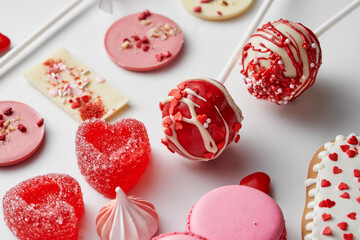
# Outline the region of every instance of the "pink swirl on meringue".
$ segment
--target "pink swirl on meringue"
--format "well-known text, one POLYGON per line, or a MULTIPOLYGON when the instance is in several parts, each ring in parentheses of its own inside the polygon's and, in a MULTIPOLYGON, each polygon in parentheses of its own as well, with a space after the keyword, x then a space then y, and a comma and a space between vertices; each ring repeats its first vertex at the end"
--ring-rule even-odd
POLYGON ((97 232, 101 239, 102 240, 120 240, 124 239, 139 240, 149 240, 156 232, 158 228, 158 215, 155 210, 155 207, 150 203, 139 197, 127 196, 120 187, 116 187, 116 199, 112 200, 105 206, 101 209, 96 219, 97 232))

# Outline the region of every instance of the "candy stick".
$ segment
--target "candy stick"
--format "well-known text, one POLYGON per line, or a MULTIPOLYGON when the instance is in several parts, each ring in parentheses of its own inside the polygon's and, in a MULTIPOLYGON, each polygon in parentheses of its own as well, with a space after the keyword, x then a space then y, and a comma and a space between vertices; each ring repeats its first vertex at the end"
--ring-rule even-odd
POLYGON ((343 18, 348 15, 351 11, 355 10, 359 5, 360 7, 360 0, 354 0, 348 5, 346 7, 336 14, 331 18, 314 31, 315 35, 318 37, 320 36, 330 28, 340 21, 343 18))
POLYGON ((93 3, 93 1, 74 0, 62 10, 58 13, 51 19, 43 25, 36 31, 28 37, 22 42, 11 50, 0 59, 0 77, 23 59, 34 50, 42 43, 67 23, 74 17, 81 13, 86 7, 93 3), (82 2, 85 2, 80 9, 75 8, 82 2), (57 25, 56 25, 60 21, 66 17, 64 16, 69 16, 66 20, 57 25), (38 39, 37 43, 32 45, 38 39), (53 27, 55 25, 57 26, 53 27))
POLYGON ((247 30, 240 42, 238 44, 230 58, 223 69, 218 78, 218 82, 225 83, 229 75, 239 58, 241 54, 244 43, 246 42, 256 29, 263 18, 273 1, 274 0, 265 0, 263 4, 253 20, 250 26, 247 30))

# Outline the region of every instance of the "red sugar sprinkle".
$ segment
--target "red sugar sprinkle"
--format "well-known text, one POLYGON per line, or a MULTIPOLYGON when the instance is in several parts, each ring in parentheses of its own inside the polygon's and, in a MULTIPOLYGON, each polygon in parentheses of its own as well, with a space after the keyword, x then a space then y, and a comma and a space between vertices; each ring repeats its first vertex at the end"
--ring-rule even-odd
POLYGON ((331 185, 330 181, 328 181, 325 179, 324 178, 321 182, 321 187, 327 187, 331 185))
POLYGON ((354 169, 353 173, 354 171, 354 177, 358 177, 356 178, 360 177, 360 170, 358 169, 354 169))
POLYGON ((106 113, 105 108, 102 102, 99 99, 99 101, 95 103, 91 102, 86 104, 84 104, 80 107, 79 112, 82 120, 84 120, 94 118, 102 118, 105 114, 106 113))
POLYGON ((183 82, 179 84, 178 83, 177 88, 181 90, 185 90, 186 86, 187 86, 187 82, 183 82))
POLYGON ((346 199, 350 199, 350 197, 349 193, 345 192, 339 196, 346 199))
POLYGON ((183 117, 180 111, 176 113, 173 118, 175 121, 182 121, 183 119, 183 117))
POLYGON ((141 40, 138 40, 135 44, 135 45, 137 48, 141 48, 142 43, 141 40))
POLYGON ((349 189, 348 185, 345 183, 341 182, 338 186, 338 189, 341 190, 349 189))
POLYGON ((81 100, 85 102, 86 103, 90 101, 90 96, 88 95, 83 95, 81 98, 81 100))
POLYGON ((198 13, 202 12, 202 10, 201 6, 198 6, 194 8, 193 11, 194 12, 198 13))
POLYGON ((333 172, 334 174, 338 174, 342 172, 342 169, 341 169, 336 166, 333 167, 333 172))
POLYGON ((332 215, 331 217, 331 214, 326 214, 325 212, 322 216, 323 221, 329 221, 327 220, 331 219, 332 215))
POLYGON ((3 110, 3 114, 7 116, 11 116, 13 112, 12 107, 8 107, 3 110))
POLYGON ((80 107, 80 103, 78 102, 72 102, 71 104, 71 108, 74 109, 80 107))
POLYGON ((172 136, 172 130, 169 128, 165 128, 164 131, 165 134, 169 136, 172 136))
POLYGON ((233 127, 234 131, 237 132, 241 129, 242 126, 241 123, 235 123, 233 127))
POLYGON ((143 51, 147 52, 149 50, 150 46, 147 44, 143 45, 141 47, 143 51))
POLYGON ((352 240, 353 238, 353 234, 351 233, 347 234, 345 233, 343 234, 344 240, 352 240))
POLYGON ((0 134, 0 141, 5 141, 6 139, 6 135, 4 134, 0 134))
POLYGON ((219 150, 223 149, 223 148, 225 145, 225 141, 223 141, 219 143, 218 142, 217 146, 219 150))
POLYGON ((175 130, 179 130, 183 129, 183 126, 181 122, 176 121, 174 125, 175 130))
POLYGON ((125 193, 134 186, 150 162, 151 156, 151 149, 147 132, 144 124, 134 119, 124 119, 111 125, 102 120, 96 119, 92 119, 86 121, 79 126, 76 135, 76 154, 80 171, 85 177, 88 183, 99 192, 110 198, 114 198, 116 194, 115 190, 119 185, 125 193))
POLYGON ((170 116, 166 116, 168 117, 164 118, 163 122, 163 126, 167 128, 171 125, 173 124, 173 122, 170 116))
POLYGON ((328 226, 324 228, 322 232, 323 235, 331 235, 332 233, 332 231, 330 227, 328 226))
POLYGON ((163 111, 163 107, 164 107, 162 103, 160 101, 159 103, 159 108, 162 112, 163 111))
POLYGON ((164 55, 165 58, 168 58, 172 56, 170 52, 171 51, 166 51, 164 55))
POLYGON ((140 40, 140 39, 137 35, 133 35, 132 38, 136 41, 140 40))
POLYGON ((349 148, 350 150, 350 146, 348 145, 341 145, 340 147, 343 152, 346 152, 349 148))
POLYGON ((19 124, 17 127, 19 131, 24 132, 26 132, 27 129, 26 128, 23 124, 19 124))
POLYGON ((156 60, 160 62, 163 61, 164 57, 164 56, 161 52, 160 54, 156 54, 155 56, 156 60))
POLYGON ((147 44, 149 43, 149 39, 145 36, 143 36, 141 40, 142 43, 147 44))
POLYGON ((3 116, 4 115, 0 114, 0 120, 3 120, 3 116))
POLYGON ((214 153, 209 153, 211 152, 207 153, 204 154, 205 158, 209 159, 213 159, 212 158, 214 155, 214 153))
POLYGON ((44 121, 44 119, 42 118, 40 119, 36 122, 36 124, 39 128, 40 127, 43 125, 44 121))
POLYGON ((350 149, 346 151, 346 155, 347 154, 349 158, 351 158, 355 157, 356 153, 354 150, 350 150, 350 149))
POLYGON ((341 222, 336 225, 341 229, 341 230, 346 231, 347 229, 348 224, 345 222, 341 222))
POLYGON ((201 114, 203 115, 197 115, 197 120, 202 124, 204 124, 205 123, 207 119, 207 115, 205 114, 201 114))
POLYGON ((349 218, 353 220, 356 220, 356 213, 354 212, 350 213, 346 216, 349 218))
POLYGON ((239 143, 238 142, 240 139, 240 135, 237 135, 235 139, 235 143, 239 143))
POLYGON ((319 207, 330 208, 334 206, 335 205, 335 201, 331 201, 330 199, 325 199, 327 200, 324 200, 319 203, 319 207))
POLYGON ((5 195, 3 199, 3 204, 4 218, 7 225, 14 234, 21 240, 30 239, 36 239, 49 240, 53 239, 62 240, 77 240, 79 234, 78 223, 84 212, 84 205, 80 186, 76 180, 70 176, 65 174, 46 174, 48 175, 39 176, 23 181, 9 190, 5 195))
POLYGON ((338 154, 336 153, 331 153, 333 154, 329 154, 329 159, 333 161, 337 161, 338 159, 338 154))
POLYGON ((4 127, 5 120, 0 120, 0 126, 1 128, 4 127))
POLYGON ((357 136, 352 136, 347 142, 350 144, 355 145, 359 143, 357 138, 355 137, 357 136))
POLYGON ((360 203, 360 197, 358 198, 355 199, 360 203))
POLYGON ((217 14, 220 16, 222 16, 222 12, 221 11, 217 11, 217 14))
POLYGON ((210 0, 201 0, 200 3, 210 3, 210 0))

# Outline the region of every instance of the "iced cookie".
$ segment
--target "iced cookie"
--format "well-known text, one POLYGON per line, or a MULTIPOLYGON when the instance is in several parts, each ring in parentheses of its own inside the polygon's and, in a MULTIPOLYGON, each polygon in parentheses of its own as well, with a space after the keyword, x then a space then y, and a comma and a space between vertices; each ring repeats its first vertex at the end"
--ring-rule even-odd
POLYGON ((274 200, 268 195, 256 189, 250 187, 238 185, 230 185, 217 188, 204 195, 193 207, 188 217, 187 230, 205 237, 212 240, 236 240, 240 239, 263 240, 286 240, 286 234, 284 217, 280 208, 274 200))
POLYGON ((113 61, 119 66, 132 71, 151 71, 163 67, 172 61, 178 54, 182 48, 183 40, 183 34, 178 25, 170 19, 164 16, 146 11, 143 12, 129 15, 122 18, 115 22, 108 30, 105 36, 105 47, 108 54, 113 61))
POLYGON ((34 109, 27 105, 19 102, 9 101, 0 101, 0 166, 4 166, 16 164, 28 158, 38 149, 42 142, 44 137, 44 120, 34 109))
POLYGON ((162 234, 158 236, 153 238, 152 240, 207 240, 207 239, 196 234, 189 232, 171 232, 173 233, 168 233, 162 234))
POLYGON ((172 152, 176 152, 186 158, 193 160, 207 161, 216 158, 233 142, 237 142, 240 138, 238 132, 242 126, 241 123, 243 119, 241 111, 223 85, 215 80, 208 78, 194 78, 186 80, 170 90, 168 96, 163 99, 159 105, 162 112, 162 125, 165 136, 161 141, 172 152))
POLYGON ((223 20, 231 18, 236 16, 242 13, 249 8, 253 1, 254 0, 182 0, 183 5, 186 10, 197 17, 209 20, 223 20))
POLYGON ((360 224, 358 220, 360 212, 360 194, 359 190, 360 184, 360 157, 358 152, 359 146, 359 136, 351 134, 347 137, 340 135, 335 138, 335 141, 327 143, 316 152, 310 163, 308 174, 308 178, 305 183, 306 185, 306 202, 302 222, 302 233, 303 239, 310 240, 321 239, 325 240, 336 239, 354 240, 360 238, 360 231, 359 233, 360 224))
POLYGON ((101 239, 102 240, 120 240, 118 239, 149 240, 155 234, 158 228, 158 215, 155 210, 155 207, 150 203, 141 198, 132 196, 128 196, 122 191, 120 187, 116 187, 116 199, 112 200, 105 206, 101 209, 96 219, 97 232, 101 239))
POLYGON ((68 51, 64 49, 59 49, 41 62, 28 70, 24 74, 25 78, 36 88, 74 118, 80 122, 93 118, 107 119, 127 104, 128 98, 116 89, 101 76, 88 67, 74 56, 68 51))

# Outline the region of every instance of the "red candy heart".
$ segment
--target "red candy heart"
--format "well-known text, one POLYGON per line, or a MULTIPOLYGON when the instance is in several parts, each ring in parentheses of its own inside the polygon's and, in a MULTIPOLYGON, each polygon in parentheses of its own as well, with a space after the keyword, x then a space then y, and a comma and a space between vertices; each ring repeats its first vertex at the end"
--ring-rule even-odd
POLYGON ((255 172, 245 177, 240 181, 240 185, 243 185, 257 189, 267 194, 271 193, 270 192, 270 182, 271 182, 270 178, 266 173, 260 172, 255 172))
POLYGON ((3 204, 4 218, 7 225, 14 234, 21 240, 74 240, 78 239, 78 223, 84 212, 84 205, 80 186, 76 180, 70 176, 65 174, 46 174, 48 175, 38 176, 24 181, 9 190, 5 195, 3 199, 3 204))
POLYGON ((95 189, 106 196, 111 198, 115 198, 115 190, 119 185, 125 193, 134 186, 146 168, 151 158, 151 148, 145 126, 140 122, 134 119, 124 119, 112 125, 98 119, 92 119, 86 121, 79 126, 76 136, 76 153, 80 170, 85 177, 87 182, 95 189))
POLYGON ((10 47, 11 43, 9 38, 6 36, 0 33, 0 53, 7 51, 10 47))

